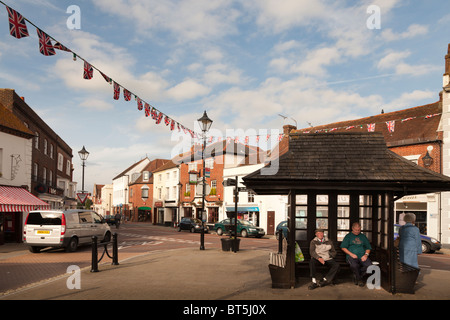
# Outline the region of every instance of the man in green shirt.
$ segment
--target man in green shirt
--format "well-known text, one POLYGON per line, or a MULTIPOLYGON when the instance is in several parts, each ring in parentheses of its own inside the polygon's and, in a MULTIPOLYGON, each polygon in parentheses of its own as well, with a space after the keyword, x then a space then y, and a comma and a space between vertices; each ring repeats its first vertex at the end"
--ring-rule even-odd
POLYGON ((354 275, 355 283, 361 287, 365 285, 362 279, 366 273, 367 269, 372 263, 369 257, 370 252, 372 248, 369 241, 365 235, 361 233, 361 226, 359 222, 352 223, 352 232, 346 235, 344 239, 341 244, 341 248, 346 254, 346 259, 349 264, 352 271, 354 275))

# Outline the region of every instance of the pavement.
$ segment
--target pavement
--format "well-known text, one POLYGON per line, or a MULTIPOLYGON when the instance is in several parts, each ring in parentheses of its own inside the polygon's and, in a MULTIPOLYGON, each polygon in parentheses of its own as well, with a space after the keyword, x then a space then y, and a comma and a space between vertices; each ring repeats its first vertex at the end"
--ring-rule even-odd
MULTIPOLYGON (((0 293, 0 300, 177 300, 184 301, 207 300, 242 300, 246 301, 259 300, 374 300, 450 300, 450 271, 423 268, 417 282, 415 294, 406 294, 400 293, 393 295, 382 289, 371 289, 355 286, 350 279, 340 279, 337 285, 308 290, 309 279, 299 279, 294 289, 275 289, 271 287, 271 279, 268 267, 269 259, 269 250, 244 249, 237 252, 225 252, 220 249, 210 248, 202 251, 197 248, 178 249, 154 251, 141 254, 133 257, 123 258, 119 251, 119 265, 111 265, 111 260, 99 264, 99 272, 91 273, 89 267, 82 268, 79 272, 65 274, 7 292, 0 293), (78 283, 80 288, 75 288, 78 283)), ((3 245, 0 249, 1 257, 23 254, 24 247, 3 245)), ((445 255, 450 254, 450 249, 443 249, 445 255)))

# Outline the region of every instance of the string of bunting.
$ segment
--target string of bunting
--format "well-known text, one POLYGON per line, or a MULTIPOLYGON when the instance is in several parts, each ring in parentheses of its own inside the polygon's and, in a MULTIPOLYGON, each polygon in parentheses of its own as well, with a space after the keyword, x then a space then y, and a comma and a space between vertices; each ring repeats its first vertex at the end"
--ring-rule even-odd
MULTIPOLYGON (((151 105, 107 75, 78 54, 61 43, 54 38, 43 31, 32 22, 10 7, 0 0, 0 3, 5 6, 8 14, 9 28, 11 36, 20 39, 29 36, 28 29, 26 23, 27 22, 34 26, 36 29, 39 40, 39 52, 45 56, 52 56, 56 54, 55 49, 72 53, 74 62, 79 58, 84 62, 83 73, 83 78, 89 80, 93 78, 94 74, 94 69, 100 73, 107 83, 113 86, 113 100, 120 100, 120 93, 122 88, 124 101, 131 101, 133 96, 137 104, 137 109, 140 111, 144 110, 146 117, 150 117, 154 120, 156 124, 160 124, 164 119, 164 124, 169 127, 172 132, 176 127, 179 133, 181 130, 186 134, 190 134, 191 138, 201 140, 201 134, 197 133, 181 124, 151 105), (56 42, 53 45, 52 41, 56 42)), ((342 127, 338 127, 314 130, 313 133, 326 132, 331 132, 342 129, 349 130, 356 128, 364 128, 364 124, 342 127)), ((217 137, 211 136, 207 139, 207 143, 219 142, 225 139, 227 143, 233 142, 239 143, 239 137, 217 137)), ((243 141, 245 145, 249 145, 250 137, 254 137, 255 144, 259 144, 261 137, 267 142, 271 138, 271 134, 264 135, 245 136, 243 141)), ((387 128, 390 133, 395 132, 395 125, 396 121, 405 122, 419 117, 409 117, 409 118, 386 121, 387 128)), ((374 132, 376 125, 383 122, 366 124, 368 132, 374 132)), ((423 116, 424 120, 440 115, 440 113, 423 116)), ((281 141, 283 134, 278 134, 277 140, 281 141)), ((310 133, 313 131, 305 129, 302 133, 310 133)))
POLYGON ((89 80, 93 78, 95 69, 102 75, 106 82, 113 85, 113 99, 119 100, 121 88, 123 91, 124 101, 131 101, 133 96, 137 104, 138 111, 144 110, 146 117, 151 117, 158 125, 164 118, 164 123, 173 131, 176 127, 179 133, 182 129, 185 134, 189 134, 193 138, 197 138, 201 135, 197 133, 176 121, 141 98, 107 75, 71 49, 70 49, 42 30, 35 24, 7 5, 2 1, 0 1, 6 8, 8 15, 10 35, 18 39, 24 38, 29 36, 28 29, 26 23, 27 22, 34 26, 36 29, 39 40, 39 50, 42 55, 47 56, 57 55, 55 49, 72 53, 74 62, 79 58, 84 62, 83 79, 89 80))

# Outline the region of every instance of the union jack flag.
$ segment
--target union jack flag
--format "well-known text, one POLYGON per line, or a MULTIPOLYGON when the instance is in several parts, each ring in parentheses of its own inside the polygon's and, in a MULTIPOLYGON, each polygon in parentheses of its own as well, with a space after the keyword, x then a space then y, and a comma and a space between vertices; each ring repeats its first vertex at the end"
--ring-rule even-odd
POLYGON ((156 120, 156 124, 159 124, 161 121, 164 115, 161 111, 156 120))
POLYGON ((128 92, 128 90, 124 88, 124 97, 125 101, 130 101, 131 99, 131 94, 129 90, 128 92))
POLYGON ((120 95, 120 88, 119 83, 118 85, 115 81, 114 84, 114 99, 117 100, 119 99, 120 95))
POLYGON ((9 18, 9 22, 10 34, 14 37, 20 39, 20 38, 29 36, 27 28, 24 17, 21 14, 7 6, 6 7, 9 18))
POLYGON ((72 51, 63 45, 59 42, 56 42, 55 45, 52 46, 56 49, 57 49, 68 52, 72 52, 72 51))
POLYGON ((141 111, 143 108, 143 104, 142 100, 138 97, 137 98, 137 106, 139 111, 141 111))
POLYGON ((144 108, 145 112, 145 116, 148 117, 150 114, 150 105, 147 103, 146 102, 144 108))
POLYGON ((395 120, 391 121, 387 121, 386 124, 389 132, 391 133, 395 131, 395 120))
POLYGON ((165 122, 166 127, 168 124, 169 126, 170 120, 170 118, 166 115, 164 120, 165 122))
POLYGON ((106 82, 111 83, 112 79, 111 78, 100 71, 101 75, 102 75, 106 82))
POLYGON ((367 128, 368 132, 374 132, 375 130, 375 123, 371 123, 373 124, 367 124, 367 128))
POLYGON ((88 80, 93 78, 93 68, 89 63, 85 61, 84 64, 84 73, 83 78, 88 80))
POLYGON ((175 127, 175 121, 172 119, 170 127, 170 130, 173 131, 175 127))
POLYGON ((56 54, 56 53, 51 42, 50 38, 46 33, 41 30, 37 28, 37 32, 39 39, 39 47, 40 53, 46 56, 51 56, 56 54))
POLYGON ((157 120, 157 112, 155 108, 153 107, 152 106, 151 113, 151 117, 153 120, 157 120))

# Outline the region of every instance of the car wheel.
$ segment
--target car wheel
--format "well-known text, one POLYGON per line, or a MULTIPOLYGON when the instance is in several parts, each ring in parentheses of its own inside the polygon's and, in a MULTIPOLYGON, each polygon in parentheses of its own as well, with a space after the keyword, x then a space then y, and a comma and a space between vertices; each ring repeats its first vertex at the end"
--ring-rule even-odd
POLYGON ((190 231, 191 233, 195 233, 195 228, 193 227, 191 227, 190 231))
POLYGON ((35 253, 40 253, 41 247, 34 246, 30 246, 29 249, 30 252, 35 253))
POLYGON ((67 247, 66 248, 66 252, 74 252, 76 251, 78 246, 78 242, 77 238, 71 238, 69 243, 67 247))
POLYGON ((241 232, 241 236, 245 238, 248 236, 248 233, 246 229, 243 229, 241 232))
POLYGON ((422 253, 429 253, 431 250, 431 248, 429 244, 425 242, 422 242, 422 253))
POLYGON ((223 230, 220 228, 218 228, 216 232, 218 236, 222 236, 223 234, 223 230))
POLYGON ((178 226, 177 231, 180 232, 181 232, 181 228, 182 227, 178 226))

